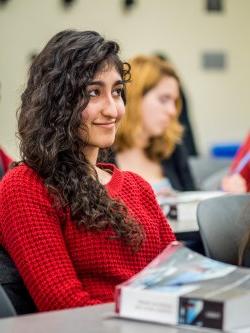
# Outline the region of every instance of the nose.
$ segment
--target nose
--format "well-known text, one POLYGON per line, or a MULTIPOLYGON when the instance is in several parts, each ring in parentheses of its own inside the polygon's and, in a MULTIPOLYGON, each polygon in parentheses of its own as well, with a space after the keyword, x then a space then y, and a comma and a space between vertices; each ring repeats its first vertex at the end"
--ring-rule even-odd
POLYGON ((174 117, 177 115, 177 106, 175 101, 170 101, 167 107, 167 112, 169 116, 174 117))
POLYGON ((117 118, 118 113, 117 104, 112 95, 108 95, 107 97, 106 95, 105 101, 103 107, 103 112, 102 112, 104 116, 111 118, 117 118))

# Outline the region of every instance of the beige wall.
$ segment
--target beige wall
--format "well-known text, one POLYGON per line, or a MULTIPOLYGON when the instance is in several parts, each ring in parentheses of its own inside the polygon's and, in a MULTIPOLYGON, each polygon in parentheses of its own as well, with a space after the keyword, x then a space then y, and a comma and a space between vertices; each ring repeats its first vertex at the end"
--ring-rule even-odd
POLYGON ((0 112, 0 142, 13 156, 17 156, 17 150, 15 136, 16 122, 15 115, 16 109, 20 102, 20 95, 25 83, 29 53, 40 49, 49 38, 58 31, 66 28, 87 29, 97 30, 109 38, 118 40, 122 47, 122 55, 124 59, 139 53, 149 53, 159 49, 168 54, 174 62, 183 80, 185 89, 189 96, 190 111, 197 142, 201 151, 206 153, 210 144, 216 142, 238 140, 243 138, 250 126, 250 0, 225 0, 226 9, 224 15, 209 14, 204 11, 204 0, 138 0, 136 5, 129 14, 122 11, 121 0, 77 0, 74 6, 67 11, 62 8, 59 0, 10 0, 6 5, 0 8, 0 75, 1 89, 0 112), (228 55, 228 67, 226 71, 219 71, 208 72, 201 69, 201 58, 202 51, 218 50, 225 51, 228 55))

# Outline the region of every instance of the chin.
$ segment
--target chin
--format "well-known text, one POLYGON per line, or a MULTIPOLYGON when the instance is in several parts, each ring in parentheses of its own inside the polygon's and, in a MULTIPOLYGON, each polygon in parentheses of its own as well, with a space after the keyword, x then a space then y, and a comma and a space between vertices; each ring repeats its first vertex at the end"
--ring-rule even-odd
POLYGON ((164 134, 166 130, 164 129, 165 130, 161 130, 157 129, 159 130, 155 130, 153 134, 152 132, 152 137, 158 137, 163 135, 163 132, 164 134))
POLYGON ((97 146, 101 149, 103 149, 108 148, 112 146, 114 142, 114 140, 106 140, 108 141, 104 141, 97 146))

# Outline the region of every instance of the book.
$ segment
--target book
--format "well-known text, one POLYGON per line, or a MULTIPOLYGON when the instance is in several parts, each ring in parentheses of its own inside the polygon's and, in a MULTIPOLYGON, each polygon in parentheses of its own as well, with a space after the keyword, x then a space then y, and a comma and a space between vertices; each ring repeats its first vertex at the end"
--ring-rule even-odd
POLYGON ((226 193, 222 191, 187 191, 183 192, 175 192, 171 195, 163 195, 158 197, 158 202, 163 210, 165 214, 169 219, 185 221, 196 220, 196 215, 198 203, 203 200, 224 195, 226 195, 226 193))
POLYGON ((173 242, 145 268, 127 281, 117 286, 115 294, 116 310, 117 315, 121 317, 173 325, 192 325, 201 327, 214 328, 224 330, 229 330, 249 326, 250 331, 250 318, 249 314, 250 304, 250 270, 231 265, 213 260, 197 253, 187 248, 179 242, 173 242))

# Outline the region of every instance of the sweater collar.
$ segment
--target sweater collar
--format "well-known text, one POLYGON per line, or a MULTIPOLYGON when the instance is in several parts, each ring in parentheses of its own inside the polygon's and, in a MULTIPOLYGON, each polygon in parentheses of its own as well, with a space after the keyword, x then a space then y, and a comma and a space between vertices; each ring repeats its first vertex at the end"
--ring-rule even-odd
POLYGON ((122 186, 123 182, 123 172, 119 169, 113 164, 109 163, 99 163, 96 165, 102 169, 108 169, 112 175, 111 179, 110 180, 105 186, 105 187, 110 195, 112 196, 118 194, 122 186))

